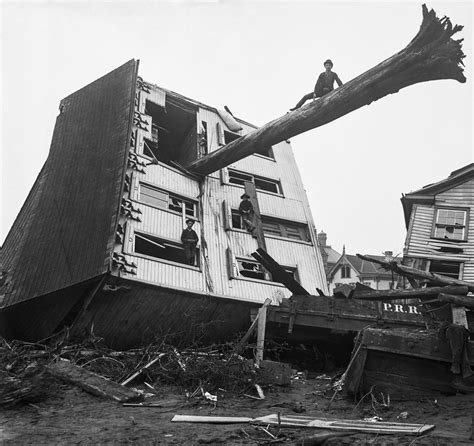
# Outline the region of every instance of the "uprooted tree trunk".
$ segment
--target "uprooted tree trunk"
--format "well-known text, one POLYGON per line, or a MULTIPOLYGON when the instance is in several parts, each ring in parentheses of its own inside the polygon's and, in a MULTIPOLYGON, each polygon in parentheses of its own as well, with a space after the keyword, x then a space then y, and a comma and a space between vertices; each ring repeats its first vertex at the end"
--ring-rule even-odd
POLYGON ((464 83, 466 79, 463 73, 462 60, 465 56, 462 51, 462 39, 453 41, 452 36, 464 27, 457 25, 453 27, 448 17, 438 19, 434 10, 429 10, 423 5, 423 19, 420 30, 406 48, 318 100, 277 119, 186 166, 189 171, 202 175, 208 175, 261 149, 286 140, 294 136, 326 124, 359 108, 410 85, 440 79, 452 79, 464 83))

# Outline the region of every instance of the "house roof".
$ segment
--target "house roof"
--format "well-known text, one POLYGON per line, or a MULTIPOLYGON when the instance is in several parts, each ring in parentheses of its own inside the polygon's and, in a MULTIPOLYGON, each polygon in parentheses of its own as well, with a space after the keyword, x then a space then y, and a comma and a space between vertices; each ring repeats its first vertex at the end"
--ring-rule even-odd
MULTIPOLYGON (((341 265, 348 263, 356 272, 360 276, 366 277, 369 276, 374 276, 383 277, 381 276, 391 277, 391 272, 385 270, 380 266, 370 262, 361 259, 355 255, 343 254, 328 274, 328 278, 332 278, 341 265)), ((385 256, 379 256, 367 254, 365 255, 378 260, 385 261, 385 256)), ((394 261, 401 262, 401 258, 393 258, 394 261)))
POLYGON ((418 190, 402 195, 401 201, 403 207, 406 226, 408 228, 410 217, 412 210, 413 204, 433 204, 436 195, 459 185, 474 178, 474 163, 471 163, 454 171, 446 178, 438 182, 427 185, 418 190))
POLYGON ((325 252, 327 256, 327 263, 329 264, 333 264, 337 263, 337 262, 341 256, 341 254, 339 253, 330 246, 322 246, 321 249, 323 249, 325 252))

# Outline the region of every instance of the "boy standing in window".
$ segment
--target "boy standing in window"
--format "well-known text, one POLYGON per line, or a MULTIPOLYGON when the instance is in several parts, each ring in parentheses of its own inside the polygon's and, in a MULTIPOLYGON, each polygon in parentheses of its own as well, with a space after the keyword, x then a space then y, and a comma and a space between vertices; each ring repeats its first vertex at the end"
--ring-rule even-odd
POLYGON ((254 212, 253 206, 249 199, 250 199, 248 194, 244 193, 241 197, 242 200, 239 206, 239 212, 242 218, 245 228, 248 231, 252 233, 256 226, 253 224, 254 212))
POLYGON ((185 263, 191 265, 195 266, 196 248, 199 239, 197 233, 191 228, 194 224, 194 220, 190 219, 187 219, 186 222, 187 227, 183 231, 181 236, 181 240, 183 244, 185 257, 185 263))
POLYGON ((337 83, 339 87, 343 85, 342 81, 341 81, 336 73, 332 71, 333 64, 331 60, 329 59, 324 62, 325 72, 320 74, 314 88, 314 92, 306 95, 301 99, 295 107, 290 109, 291 112, 301 107, 307 100, 311 99, 315 99, 321 97, 330 92, 334 90, 334 82, 338 82, 337 83))

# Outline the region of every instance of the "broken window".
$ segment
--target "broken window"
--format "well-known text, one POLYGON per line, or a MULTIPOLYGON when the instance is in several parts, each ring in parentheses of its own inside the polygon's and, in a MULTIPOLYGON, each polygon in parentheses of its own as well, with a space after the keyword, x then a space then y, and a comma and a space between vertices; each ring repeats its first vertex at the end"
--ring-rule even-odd
POLYGON ((351 269, 349 265, 343 265, 341 268, 341 278, 351 278, 351 269))
POLYGON ((237 259, 238 270, 240 275, 246 277, 263 280, 268 280, 267 277, 268 277, 262 265, 255 261, 244 259, 237 259))
POLYGON ((461 263, 460 262, 440 260, 431 260, 430 263, 429 271, 433 273, 455 278, 455 279, 459 279, 461 267, 461 263))
POLYGON ((198 153, 197 112, 197 108, 189 102, 167 93, 166 98, 166 109, 153 102, 148 100, 146 102, 145 113, 152 117, 151 139, 145 139, 145 143, 143 149, 143 154, 169 165, 175 166, 175 162, 184 165, 197 159, 198 153))
POLYGON ((245 182, 250 182, 254 183, 257 190, 269 192, 277 194, 282 194, 281 185, 279 181, 241 172, 229 169, 228 168, 229 183, 240 185, 244 186, 245 182))
POLYGON ((283 220, 280 220, 268 217, 262 216, 262 228, 264 233, 269 235, 273 235, 294 240, 309 241, 309 236, 307 228, 307 225, 283 220))
MULTIPOLYGON (((167 260, 178 263, 187 264, 185 258, 184 249, 180 243, 145 234, 135 232, 134 243, 134 252, 140 254, 159 259, 167 260)), ((196 259, 199 259, 199 250, 197 247, 196 254, 196 259)))
POLYGON ((233 141, 241 137, 241 135, 224 130, 224 140, 225 144, 228 144, 233 141))
POLYGON ((455 240, 466 240, 466 229, 467 211, 460 209, 436 209, 434 236, 436 238, 455 240))
POLYGON ((159 189, 144 183, 140 183, 140 196, 139 200, 152 206, 173 211, 181 214, 186 217, 197 218, 197 203, 193 201, 159 189))

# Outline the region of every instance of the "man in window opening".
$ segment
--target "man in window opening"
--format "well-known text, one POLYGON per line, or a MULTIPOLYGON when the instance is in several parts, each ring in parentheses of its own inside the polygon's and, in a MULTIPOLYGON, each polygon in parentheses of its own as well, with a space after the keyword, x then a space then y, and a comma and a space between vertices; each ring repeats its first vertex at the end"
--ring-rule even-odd
POLYGON ((190 219, 187 219, 186 222, 187 227, 183 231, 181 236, 181 240, 183 244, 185 257, 185 263, 191 265, 195 266, 196 248, 199 239, 197 233, 191 228, 194 224, 194 220, 190 219))
POLYGON ((340 79, 336 73, 332 71, 333 64, 331 60, 329 59, 324 62, 325 72, 320 74, 314 88, 314 92, 306 94, 297 104, 295 107, 290 109, 291 112, 301 107, 307 100, 319 98, 334 90, 334 82, 338 82, 337 83, 339 87, 343 85, 342 81, 340 79))
POLYGON ((249 199, 251 198, 248 194, 244 193, 241 197, 242 200, 239 206, 239 212, 241 216, 246 230, 251 233, 255 230, 255 226, 253 222, 254 216, 254 211, 253 206, 249 199))

